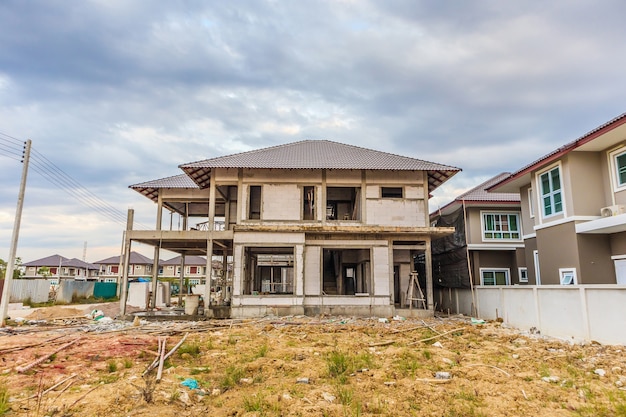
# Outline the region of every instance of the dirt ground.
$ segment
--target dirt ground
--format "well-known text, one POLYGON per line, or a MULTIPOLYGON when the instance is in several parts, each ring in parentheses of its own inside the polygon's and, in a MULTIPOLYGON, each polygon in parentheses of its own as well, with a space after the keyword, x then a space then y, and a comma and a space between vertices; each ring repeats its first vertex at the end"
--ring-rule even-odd
POLYGON ((0 415, 3 405, 9 408, 5 415, 28 416, 307 416, 626 416, 626 352, 622 346, 608 346, 595 343, 574 344, 508 328, 497 322, 478 324, 460 316, 424 320, 336 317, 268 317, 256 320, 219 320, 200 322, 125 322, 106 320, 102 323, 85 318, 71 317, 53 308, 45 313, 48 319, 0 329, 0 415), (165 339, 167 353, 184 338, 183 343, 164 361, 161 380, 157 381, 158 368, 145 372, 153 362, 158 363, 159 340, 165 339), (2 391, 8 392, 8 401, 3 401, 2 391))

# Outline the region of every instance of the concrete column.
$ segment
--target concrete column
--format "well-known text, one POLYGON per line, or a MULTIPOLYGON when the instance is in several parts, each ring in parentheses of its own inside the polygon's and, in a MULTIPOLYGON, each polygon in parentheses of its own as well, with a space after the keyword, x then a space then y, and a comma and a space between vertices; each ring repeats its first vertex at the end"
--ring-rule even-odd
POLYGON ((216 187, 214 173, 213 176, 210 180, 209 199, 208 223, 208 229, 211 233, 214 229, 215 213, 216 187))
POLYGON ((212 277, 212 261, 213 245, 213 241, 211 237, 207 238, 206 272, 205 285, 205 289, 203 297, 204 301, 204 313, 205 317, 209 317, 211 307, 212 307, 211 299, 212 277))
POLYGON ((134 218, 134 210, 129 208, 127 216, 127 222, 124 240, 124 252, 122 266, 122 275, 120 295, 120 316, 124 316, 126 313, 126 309, 128 285, 128 271, 131 248, 131 240, 129 236, 130 232, 132 231, 134 218))
POLYGON ((431 239, 429 235, 426 239, 425 262, 426 275, 427 307, 429 311, 434 311, 434 298, 433 283, 432 264, 431 243, 431 239))
POLYGON ((182 307, 182 293, 184 281, 184 276, 185 270, 184 272, 185 264, 185 253, 184 250, 181 254, 180 268, 179 287, 178 307, 182 307))
POLYGON ((159 263, 160 251, 160 247, 155 245, 154 252, 153 266, 152 277, 152 290, 150 308, 154 309, 156 306, 157 291, 158 281, 159 263))

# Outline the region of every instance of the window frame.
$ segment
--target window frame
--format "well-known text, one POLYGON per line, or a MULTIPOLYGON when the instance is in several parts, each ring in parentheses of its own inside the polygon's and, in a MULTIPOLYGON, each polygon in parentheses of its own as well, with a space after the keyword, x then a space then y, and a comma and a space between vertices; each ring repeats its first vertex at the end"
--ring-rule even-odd
POLYGON ((250 184, 248 187, 248 201, 247 220, 261 220, 262 216, 263 198, 263 186, 256 184, 250 184), (255 203, 253 207, 253 190, 258 190, 258 206, 257 208, 255 203), (256 210, 258 207, 258 212, 256 210))
POLYGON ((518 270, 519 282, 522 283, 528 283, 528 268, 526 267, 519 267, 518 270))
POLYGON ((531 186, 528 190, 528 198, 529 216, 530 218, 534 218, 535 216, 535 208, 533 196, 533 189, 531 186))
POLYGON ((491 268, 486 267, 486 268, 479 268, 480 274, 480 285, 485 286, 495 286, 493 287, 502 286, 511 286, 511 276, 509 268, 491 268), (484 273, 493 271, 494 275, 494 284, 484 284, 484 273), (505 279, 506 283, 502 285, 497 284, 495 273, 504 271, 505 275, 505 279))
MULTIPOLYGON (((614 192, 626 190, 626 181, 622 183, 620 181, 618 158, 622 156, 626 156, 626 147, 621 147, 610 152, 609 153, 611 174, 611 178, 614 192)), ((623 167, 626 169, 626 166, 623 167)))
MULTIPOLYGON (((504 242, 502 241, 518 242, 522 240, 521 221, 521 216, 519 212, 503 211, 485 211, 480 211, 481 217, 481 236, 483 241, 492 242, 504 242), (503 215, 507 216, 507 227, 510 227, 510 216, 514 216, 516 219, 517 230, 513 231, 512 230, 506 231, 490 230, 486 230, 487 222, 486 216, 503 216, 503 215), (503 235, 506 234, 512 235, 516 233, 518 237, 503 237, 499 238, 495 237, 487 237, 485 233, 491 233, 492 235, 499 234, 503 235)), ((496 224, 496 218, 494 217, 494 228, 496 224)))
POLYGON ((559 279, 560 285, 566 286, 567 285, 576 285, 578 284, 577 277, 576 268, 559 268, 559 279), (569 275, 569 279, 566 283, 565 281, 568 277, 569 275))
POLYGON ((541 210, 542 218, 548 218, 560 215, 564 215, 565 211, 565 206, 561 165, 557 164, 537 173, 537 194, 539 198, 538 200, 541 204, 541 210), (558 171, 559 189, 555 190, 553 182, 553 176, 551 175, 553 171, 558 171), (549 192, 544 194, 543 185, 543 176, 547 176, 550 187, 549 192), (550 201, 550 205, 551 213, 546 213, 546 209, 545 200, 547 197, 550 201), (556 208, 555 196, 560 196, 560 209, 558 212, 556 208))

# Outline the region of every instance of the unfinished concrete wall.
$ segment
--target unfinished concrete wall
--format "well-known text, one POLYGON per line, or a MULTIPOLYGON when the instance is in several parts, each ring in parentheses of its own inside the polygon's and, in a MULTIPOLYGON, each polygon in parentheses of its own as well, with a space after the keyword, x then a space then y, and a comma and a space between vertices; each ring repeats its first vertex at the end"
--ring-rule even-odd
POLYGON ((321 279, 321 275, 322 267, 321 263, 322 259, 321 248, 320 246, 313 246, 307 245, 304 254, 304 277, 305 275, 304 284, 304 295, 310 296, 311 295, 320 295, 322 286, 321 279))
POLYGON ((270 220, 286 220, 299 221, 301 217, 302 203, 300 196, 301 188, 294 184, 265 184, 262 188, 262 219, 266 221, 270 220))

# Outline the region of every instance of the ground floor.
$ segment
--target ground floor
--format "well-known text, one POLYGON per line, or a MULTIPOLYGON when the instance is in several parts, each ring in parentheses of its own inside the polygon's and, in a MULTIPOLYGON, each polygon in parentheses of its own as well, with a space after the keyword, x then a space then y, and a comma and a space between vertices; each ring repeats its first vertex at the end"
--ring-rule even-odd
MULTIPOLYGON (((212 317, 214 308, 228 307, 230 317, 260 317, 268 315, 317 315, 322 314, 391 317, 399 311, 413 315, 430 316, 434 310, 431 260, 429 235, 412 233, 356 233, 359 231, 299 231, 250 231, 226 234, 217 231, 213 239, 207 239, 205 232, 199 240, 189 237, 184 241, 175 242, 178 236, 168 236, 167 232, 161 232, 155 250, 155 260, 160 249, 172 250, 176 246, 180 247, 183 255, 204 255, 209 259, 222 256, 231 267, 223 272, 224 282, 228 283, 228 296, 218 306, 210 295, 218 289, 213 282, 205 288, 205 314, 212 317)), ((133 241, 150 242, 143 231, 138 234, 128 233, 125 250, 129 251, 133 241)))

